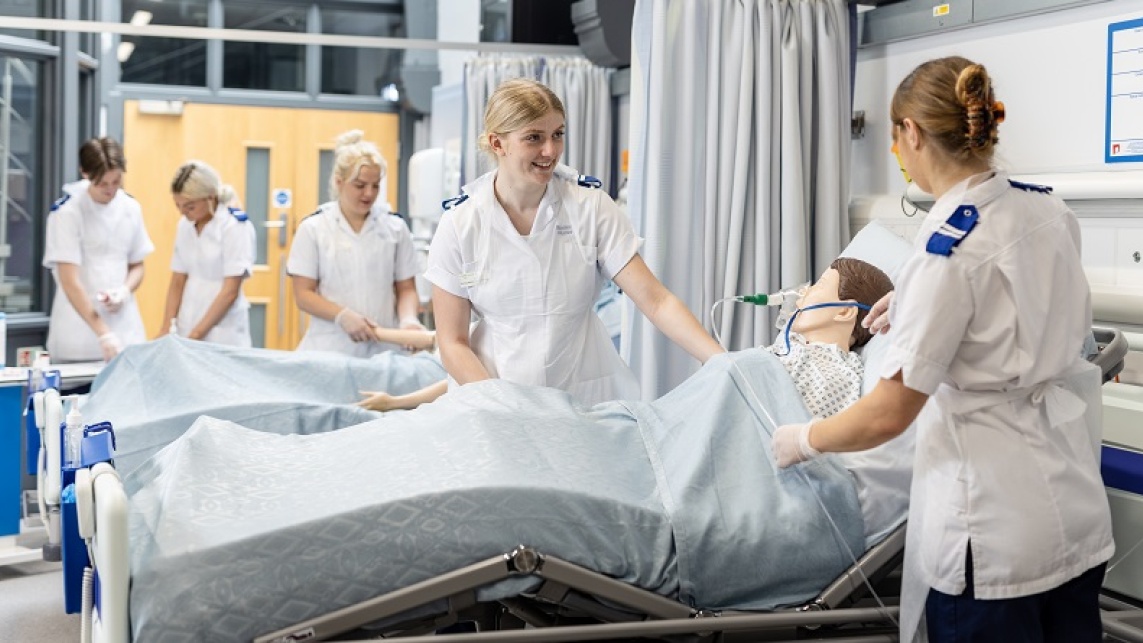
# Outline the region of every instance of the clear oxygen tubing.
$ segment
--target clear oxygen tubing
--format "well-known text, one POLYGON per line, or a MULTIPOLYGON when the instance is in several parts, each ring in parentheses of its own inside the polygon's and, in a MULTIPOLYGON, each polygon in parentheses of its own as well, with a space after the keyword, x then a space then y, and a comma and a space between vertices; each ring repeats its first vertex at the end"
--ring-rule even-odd
MULTIPOLYGON (((899 627, 899 623, 889 612, 887 607, 864 572, 857 564, 857 554, 850 549, 837 525, 820 496, 814 489, 802 468, 795 466, 788 468, 798 475, 814 497, 833 530, 836 541, 849 558, 860 577, 886 618, 893 623, 893 627, 899 627)), ((716 341, 725 349, 715 321, 715 313, 720 305, 729 301, 751 303, 758 305, 779 305, 780 301, 766 301, 774 299, 765 295, 737 296, 724 298, 717 301, 711 306, 710 319, 716 341), (760 302, 756 301, 759 297, 766 298, 760 302), (753 301, 744 297, 754 297, 753 301)), ((769 424, 769 428, 763 424, 762 428, 771 438, 778 425, 768 410, 762 403, 753 387, 751 380, 742 372, 736 361, 731 360, 731 365, 737 371, 756 407, 769 424)), ((797 311, 828 307, 854 306, 870 308, 863 304, 847 304, 840 301, 813 305, 797 311)), ((796 312, 787 322, 785 335, 789 351, 789 330, 796 316, 796 312)))

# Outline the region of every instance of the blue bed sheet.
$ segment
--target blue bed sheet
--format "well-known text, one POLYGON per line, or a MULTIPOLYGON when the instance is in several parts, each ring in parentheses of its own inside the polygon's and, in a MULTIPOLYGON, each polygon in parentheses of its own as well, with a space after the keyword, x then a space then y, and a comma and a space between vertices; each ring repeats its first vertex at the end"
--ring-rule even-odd
MULTIPOLYGON (((758 402, 766 406, 780 424, 809 418, 784 368, 770 353, 756 349, 714 358, 675 391, 653 403, 612 402, 585 409, 560 391, 493 380, 467 385, 422 408, 325 434, 277 435, 206 417, 125 479, 131 503, 132 624, 137 641, 240 641, 501 554, 519 543, 701 608, 764 609, 809 599, 850 564, 863 547, 863 525, 852 476, 830 456, 787 470, 775 470, 758 402)), ((528 580, 513 579, 481 590, 483 599, 495 599, 525 590, 528 580)))
POLYGON ((81 409, 86 422, 112 421, 117 437, 116 466, 126 473, 181 435, 202 415, 234 421, 248 428, 290 434, 332 430, 376 419, 380 414, 353 406, 362 390, 385 390, 395 394, 407 393, 442 379, 447 375, 437 358, 424 354, 385 353, 369 359, 351 358, 334 353, 281 351, 225 346, 169 336, 152 342, 129 347, 98 375, 81 409))

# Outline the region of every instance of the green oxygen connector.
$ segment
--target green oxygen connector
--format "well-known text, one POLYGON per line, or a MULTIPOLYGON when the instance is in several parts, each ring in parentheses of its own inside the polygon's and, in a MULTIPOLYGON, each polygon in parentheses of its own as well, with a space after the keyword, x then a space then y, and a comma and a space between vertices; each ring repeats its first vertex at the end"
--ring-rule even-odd
POLYGON ((761 306, 765 306, 769 304, 769 301, 772 296, 764 293, 758 293, 753 295, 743 295, 736 298, 740 302, 749 303, 761 306))

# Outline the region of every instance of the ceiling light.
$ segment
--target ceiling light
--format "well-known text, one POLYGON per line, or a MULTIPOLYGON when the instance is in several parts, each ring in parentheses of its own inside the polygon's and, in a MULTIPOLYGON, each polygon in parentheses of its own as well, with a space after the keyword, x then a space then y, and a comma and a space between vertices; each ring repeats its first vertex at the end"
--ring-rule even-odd
POLYGON ((120 63, 125 63, 132 55, 136 44, 132 42, 123 41, 118 45, 117 54, 117 58, 120 63))
POLYGON ((143 10, 136 10, 130 20, 130 24, 136 26, 144 26, 150 23, 153 17, 151 12, 143 10))

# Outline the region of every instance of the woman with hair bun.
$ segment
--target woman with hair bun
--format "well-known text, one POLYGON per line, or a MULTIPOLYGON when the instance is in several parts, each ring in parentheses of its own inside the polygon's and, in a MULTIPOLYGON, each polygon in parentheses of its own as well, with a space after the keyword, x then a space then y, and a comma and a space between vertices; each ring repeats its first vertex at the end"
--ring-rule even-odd
POLYGON ((255 231, 245 212, 231 206, 237 201, 233 187, 223 184, 217 172, 205 162, 194 160, 183 163, 172 180, 171 191, 175 205, 183 217, 178 224, 171 266, 172 274, 166 301, 164 321, 160 335, 175 332, 188 338, 235 346, 250 347, 252 343, 249 322, 249 304, 242 291, 242 282, 251 275, 256 251, 255 231))
POLYGON ((916 455, 910 500, 901 613, 901 641, 912 641, 919 631, 935 642, 974 641, 1097 642, 1103 639, 1098 598, 1107 562, 1114 551, 1108 502, 1100 474, 1100 370, 1081 356, 1092 320, 1089 286, 1080 259, 1080 230, 1074 213, 1046 187, 1013 181, 992 164, 999 124, 1006 115, 984 67, 960 57, 949 57, 922 63, 899 84, 890 107, 894 148, 907 175, 936 199, 918 234, 916 252, 901 270, 896 297, 876 305, 864 322, 874 331, 891 325, 890 345, 876 388, 845 411, 820 421, 779 427, 773 435, 773 453, 780 467, 828 453, 865 450, 897 436, 917 417, 916 455))
POLYGON ((121 146, 113 139, 105 137, 87 140, 79 150, 79 167, 84 180, 65 186, 65 194, 53 204, 47 222, 43 266, 52 271, 57 287, 51 310, 47 346, 54 362, 111 361, 125 346, 146 341, 145 329, 134 295, 144 276, 144 259, 155 249, 145 229, 140 203, 121 189, 126 166, 121 146))
POLYGON ((425 330, 418 320, 420 301, 413 282, 418 266, 410 232, 403 219, 390 215, 387 204, 379 199, 387 172, 386 161, 373 143, 366 141, 361 130, 351 130, 338 138, 334 164, 330 179, 330 193, 335 200, 322 205, 299 225, 291 248, 287 266, 299 308, 311 316, 310 324, 297 349, 333 351, 356 357, 369 357, 380 352, 399 349, 403 346, 378 340, 376 328, 396 328, 408 330, 425 330))

